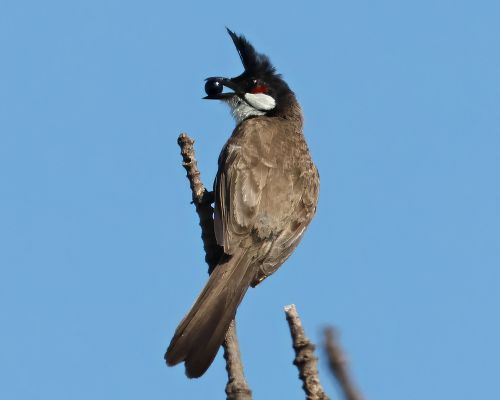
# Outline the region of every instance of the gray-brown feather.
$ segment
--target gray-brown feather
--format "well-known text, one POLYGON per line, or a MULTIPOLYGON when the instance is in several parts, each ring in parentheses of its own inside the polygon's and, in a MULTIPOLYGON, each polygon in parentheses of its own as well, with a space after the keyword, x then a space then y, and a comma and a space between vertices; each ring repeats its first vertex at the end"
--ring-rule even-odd
POLYGON ((210 276, 206 285, 191 309, 178 326, 165 355, 165 359, 170 366, 185 361, 186 376, 192 378, 201 376, 209 367, 216 355, 219 348, 223 341, 230 322, 235 316, 236 310, 249 286, 254 275, 249 268, 253 255, 246 251, 236 254, 216 267, 210 276))
POLYGON ((256 285, 279 268, 296 247, 315 212, 319 189, 319 177, 316 169, 310 158, 308 149, 297 121, 270 117, 256 117, 240 123, 226 144, 219 158, 219 169, 215 183, 216 203, 215 221, 218 243, 224 247, 225 254, 232 254, 242 248, 261 247, 253 266, 255 276, 252 285, 256 285))

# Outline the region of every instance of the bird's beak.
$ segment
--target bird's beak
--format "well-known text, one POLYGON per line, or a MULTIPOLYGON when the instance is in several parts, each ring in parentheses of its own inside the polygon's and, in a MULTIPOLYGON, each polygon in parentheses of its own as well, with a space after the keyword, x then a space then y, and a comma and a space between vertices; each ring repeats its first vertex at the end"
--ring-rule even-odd
POLYGON ((242 92, 238 84, 232 79, 221 77, 210 77, 205 80, 206 82, 205 88, 207 95, 202 99, 213 99, 222 100, 230 98, 234 96, 242 93, 242 92), (222 93, 223 87, 226 87, 234 91, 232 92, 222 93), (220 93, 217 93, 217 89, 213 89, 218 84, 220 87, 220 93))

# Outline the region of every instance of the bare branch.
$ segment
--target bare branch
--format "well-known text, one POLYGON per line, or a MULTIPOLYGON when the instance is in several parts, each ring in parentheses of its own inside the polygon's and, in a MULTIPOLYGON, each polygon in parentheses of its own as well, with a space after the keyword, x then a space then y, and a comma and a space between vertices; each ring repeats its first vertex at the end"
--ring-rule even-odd
POLYGON ((252 400, 252 393, 246 381, 245 381, 237 337, 235 322, 233 319, 227 333, 224 345, 224 357, 226 361, 226 368, 228 375, 228 382, 226 388, 227 400, 252 400))
MULTIPOLYGON (((222 255, 222 249, 217 243, 215 236, 213 217, 213 193, 206 190, 201 180, 201 175, 198 168, 194 150, 194 140, 190 138, 187 134, 183 133, 178 137, 178 144, 181 149, 181 153, 183 160, 183 165, 186 170, 192 193, 192 201, 195 206, 199 219, 199 223, 202 231, 201 237, 203 242, 205 253, 205 260, 209 267, 209 275, 222 255)), ((226 367, 228 374, 228 382, 226 386, 227 400, 251 400, 251 391, 245 379, 243 371, 243 365, 241 359, 235 327, 235 322, 233 319, 227 333, 223 345, 226 362, 226 367)))
POLYGON ((301 321, 294 304, 285 307, 286 318, 290 329, 295 355, 294 365, 296 365, 299 371, 299 376, 303 383, 303 388, 306 394, 306 400, 328 400, 329 398, 324 391, 319 380, 319 376, 317 366, 317 359, 314 353, 315 347, 313 343, 306 337, 301 321))
POLYGON ((213 209, 212 205, 213 199, 213 193, 206 190, 201 180, 201 175, 198 168, 194 150, 194 140, 190 138, 187 134, 183 133, 178 137, 178 143, 181 149, 181 153, 183 160, 183 166, 186 170, 192 193, 192 201, 195 206, 199 218, 199 222, 202 232, 201 237, 203 242, 205 253, 205 260, 208 264, 210 273, 216 265, 222 254, 222 249, 217 243, 215 235, 213 219, 213 209))
POLYGON ((346 400, 363 400, 362 396, 354 384, 350 376, 348 369, 347 361, 338 342, 337 334, 333 328, 331 327, 325 329, 325 347, 328 358, 329 366, 334 376, 338 382, 346 400))

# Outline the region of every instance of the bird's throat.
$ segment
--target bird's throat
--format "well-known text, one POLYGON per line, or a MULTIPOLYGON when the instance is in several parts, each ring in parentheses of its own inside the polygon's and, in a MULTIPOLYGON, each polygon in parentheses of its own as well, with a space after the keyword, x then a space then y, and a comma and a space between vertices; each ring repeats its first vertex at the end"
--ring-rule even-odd
POLYGON ((237 124, 252 116, 256 116, 265 115, 265 111, 259 110, 249 105, 246 101, 242 99, 239 96, 236 95, 224 100, 228 105, 235 120, 237 124))

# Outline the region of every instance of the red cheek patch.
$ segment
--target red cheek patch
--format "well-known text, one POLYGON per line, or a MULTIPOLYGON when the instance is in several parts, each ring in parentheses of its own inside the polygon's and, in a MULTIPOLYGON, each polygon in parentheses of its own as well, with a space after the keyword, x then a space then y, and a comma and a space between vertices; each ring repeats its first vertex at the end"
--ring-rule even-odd
POLYGON ((263 85, 259 85, 259 86, 254 87, 251 91, 252 94, 263 93, 267 93, 268 89, 267 86, 263 85))

